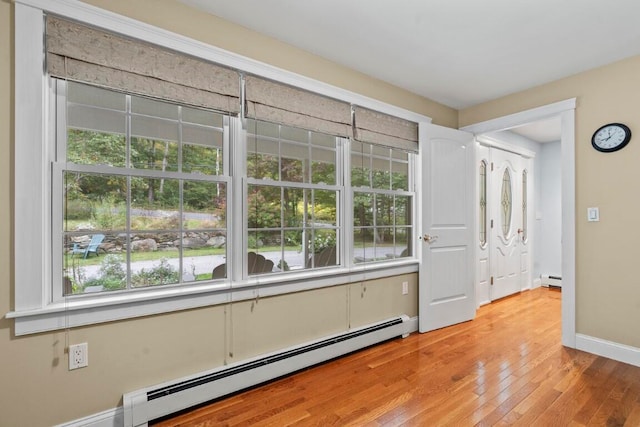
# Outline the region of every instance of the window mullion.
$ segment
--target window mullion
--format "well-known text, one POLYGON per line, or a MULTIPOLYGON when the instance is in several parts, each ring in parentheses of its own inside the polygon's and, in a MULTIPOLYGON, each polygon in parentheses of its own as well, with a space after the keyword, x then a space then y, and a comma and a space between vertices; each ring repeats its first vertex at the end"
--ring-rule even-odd
POLYGON ((343 189, 340 193, 341 206, 340 207, 342 222, 339 230, 342 232, 341 247, 342 260, 346 268, 352 267, 354 254, 354 230, 353 207, 354 192, 351 186, 351 140, 343 137, 340 141, 340 146, 338 164, 338 168, 340 171, 340 177, 343 189))

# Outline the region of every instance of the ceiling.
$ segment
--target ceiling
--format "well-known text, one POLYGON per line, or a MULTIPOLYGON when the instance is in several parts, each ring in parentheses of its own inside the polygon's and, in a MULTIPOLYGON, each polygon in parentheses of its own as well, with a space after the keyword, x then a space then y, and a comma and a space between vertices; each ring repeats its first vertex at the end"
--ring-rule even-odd
MULTIPOLYGON (((640 54, 640 0, 628 0, 343 0, 180 0, 184 3, 387 82, 456 109, 462 109, 632 56, 640 54)), ((546 131, 538 125, 537 130, 524 128, 515 132, 531 133, 533 139, 559 138, 559 131, 552 137, 543 135, 546 131)))

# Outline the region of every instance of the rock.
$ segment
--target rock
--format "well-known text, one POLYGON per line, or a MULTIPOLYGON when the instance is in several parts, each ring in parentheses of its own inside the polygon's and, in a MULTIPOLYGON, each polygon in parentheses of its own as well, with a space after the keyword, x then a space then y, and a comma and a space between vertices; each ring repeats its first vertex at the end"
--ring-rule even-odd
POLYGON ((157 251, 158 248, 157 243, 154 239, 148 238, 147 239, 137 240, 131 242, 131 250, 135 252, 138 251, 142 252, 146 252, 157 251))
MULTIPOLYGON (((206 245, 207 242, 205 240, 195 237, 187 237, 182 239, 182 247, 185 248, 200 248, 206 245)), ((174 242, 175 247, 179 247, 181 243, 179 239, 174 242)))
POLYGON ((220 248, 226 245, 226 240, 225 236, 214 236, 209 239, 206 243, 207 246, 210 246, 216 248, 220 248))

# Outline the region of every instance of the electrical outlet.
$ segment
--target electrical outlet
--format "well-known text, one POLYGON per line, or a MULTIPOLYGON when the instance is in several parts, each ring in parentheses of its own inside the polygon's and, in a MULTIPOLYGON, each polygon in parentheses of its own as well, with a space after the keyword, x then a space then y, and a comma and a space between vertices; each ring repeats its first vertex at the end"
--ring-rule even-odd
POLYGON ((68 353, 69 359, 69 370, 72 370, 88 366, 88 343, 79 343, 81 344, 71 345, 70 344, 68 353))
POLYGON ((404 281, 406 282, 402 282, 402 293, 403 295, 407 295, 408 293, 408 282, 404 281))

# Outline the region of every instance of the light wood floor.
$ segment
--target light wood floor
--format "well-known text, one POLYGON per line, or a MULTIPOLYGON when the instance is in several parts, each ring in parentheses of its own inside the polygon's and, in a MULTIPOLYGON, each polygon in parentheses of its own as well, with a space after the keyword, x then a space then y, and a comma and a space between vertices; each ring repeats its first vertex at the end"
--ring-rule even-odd
POLYGON ((564 348, 560 344, 560 292, 541 288, 482 307, 473 321, 425 334, 416 334, 382 344, 230 397, 162 422, 161 426, 281 426, 288 425, 311 426, 398 426, 459 426, 521 425, 526 426, 640 426, 640 368, 578 351, 564 348))

